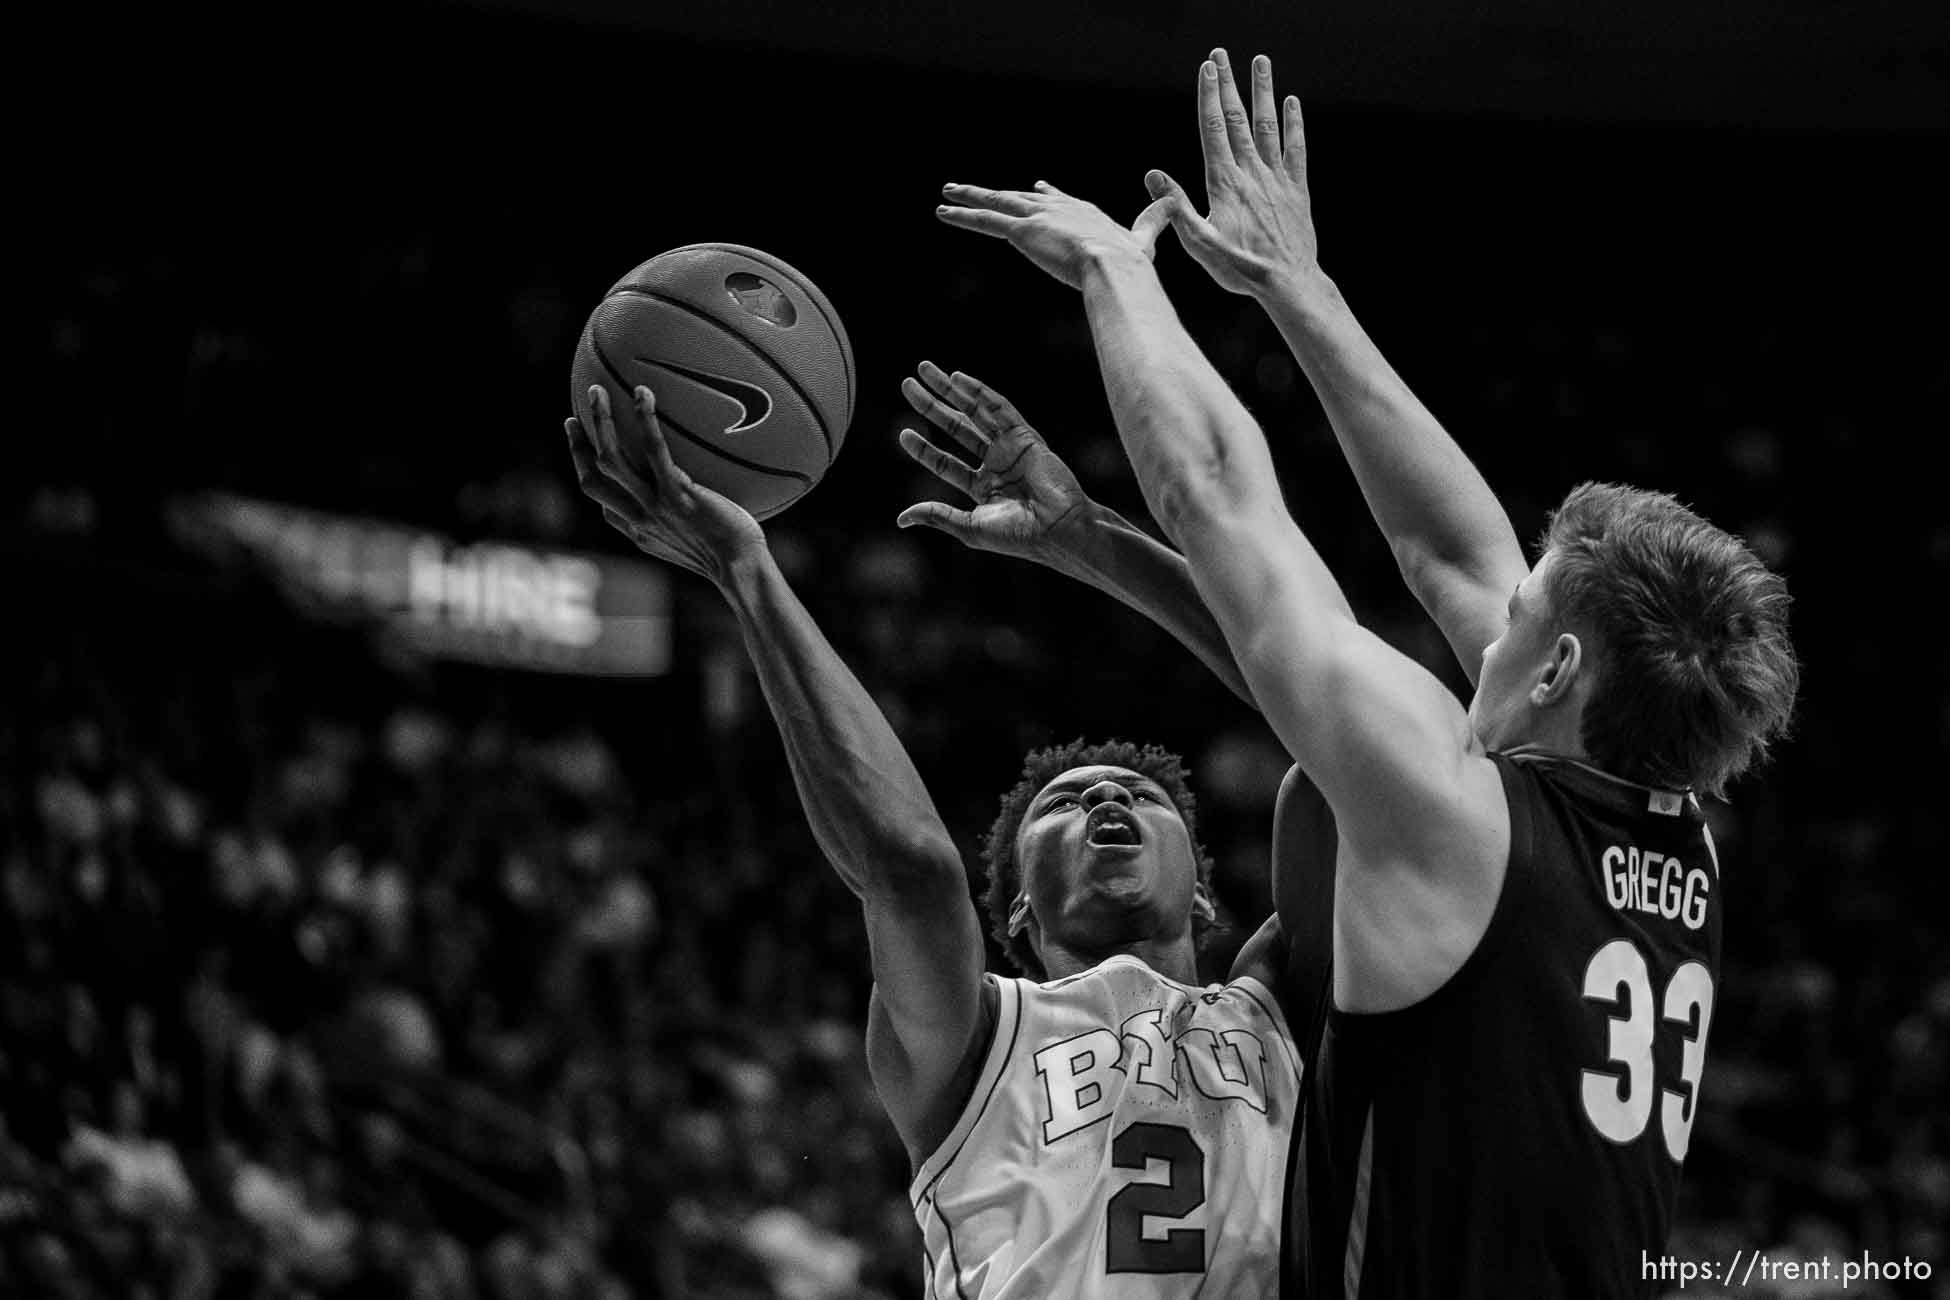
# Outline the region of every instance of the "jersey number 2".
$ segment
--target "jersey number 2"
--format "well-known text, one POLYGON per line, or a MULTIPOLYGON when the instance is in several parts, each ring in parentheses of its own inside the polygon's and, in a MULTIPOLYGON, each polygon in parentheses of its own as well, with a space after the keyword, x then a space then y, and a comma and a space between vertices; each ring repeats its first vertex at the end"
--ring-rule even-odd
POLYGON ((1601 1136, 1622 1145, 1638 1139, 1649 1124, 1657 1095, 1665 1146, 1674 1163, 1684 1161, 1697 1105, 1715 989, 1707 966, 1695 960, 1679 965, 1667 983, 1661 1010, 1655 1013, 1648 963, 1635 942, 1617 938, 1595 952, 1584 975, 1583 994, 1587 1000, 1613 1006, 1625 1000, 1627 1015, 1609 1017, 1608 1059, 1625 1067, 1623 1072, 1586 1069, 1582 1075, 1582 1101, 1588 1117, 1601 1136), (1655 1086, 1653 1064, 1654 1033, 1660 1019, 1682 1026, 1680 1080, 1685 1092, 1655 1086))
POLYGON ((1152 1158, 1167 1162, 1168 1176, 1165 1183, 1130 1183, 1111 1197, 1107 1206, 1107 1273, 1162 1273, 1203 1272, 1205 1265, 1205 1233, 1199 1229, 1170 1229, 1160 1238, 1145 1238, 1143 1228, 1144 1217, 1181 1218, 1204 1203, 1204 1155, 1191 1133, 1181 1126, 1136 1121, 1117 1134, 1112 1146, 1112 1164, 1117 1168, 1144 1171, 1152 1158))

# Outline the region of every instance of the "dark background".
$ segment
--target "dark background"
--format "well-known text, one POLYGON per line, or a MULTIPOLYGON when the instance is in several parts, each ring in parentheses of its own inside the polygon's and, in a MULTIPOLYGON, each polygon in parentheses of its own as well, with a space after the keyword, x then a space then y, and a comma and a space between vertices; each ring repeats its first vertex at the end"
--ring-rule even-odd
MULTIPOLYGON (((899 381, 922 357, 979 374, 1011 396, 1106 501, 1137 515, 1075 297, 1003 247, 934 222, 941 181, 1019 186, 1044 177, 1128 219, 1152 165, 1197 184, 1191 78, 1210 43, 1266 54, 1306 108, 1323 259, 1390 357, 1483 467, 1527 537, 1574 482, 1608 477, 1671 490, 1747 537, 1789 576, 1806 676, 1798 734, 1715 815, 1728 874, 1727 971, 1675 1249, 1950 1259, 1950 969, 1942 955, 1950 672, 1936 631, 1950 548, 1936 465, 1945 401, 1946 31, 1930 6, 1659 7, 1575 17, 1505 4, 1429 16, 1401 4, 1220 15, 1169 2, 815 10, 754 2, 639 9, 577 3, 65 18, 25 82, 17 267, 30 365, 4 502, 12 633, 7 637, 5 1142, 3 1288, 163 1294, 677 1295, 910 1295, 918 1260, 899 1153, 858 1061, 867 974, 854 907, 811 846, 772 731, 709 589, 677 577, 677 668, 656 682, 587 683, 377 657, 355 631, 302 622, 265 585, 177 549, 159 506, 212 487, 483 537, 612 549, 599 515, 575 495, 561 433, 569 356, 585 313, 624 270, 668 247, 712 239, 766 248, 816 279, 846 319, 862 380, 847 447, 822 487, 767 528, 803 596, 900 729, 970 857, 1026 746, 1086 734, 1157 739, 1188 756, 1237 939, 1265 911, 1265 822, 1283 762, 1266 729, 1148 624, 1056 577, 891 525, 932 484, 898 453, 899 381)), ((1303 381, 1252 304, 1216 291, 1168 240, 1160 270, 1193 333, 1268 428, 1292 504, 1366 619, 1460 685, 1400 583, 1303 381)))

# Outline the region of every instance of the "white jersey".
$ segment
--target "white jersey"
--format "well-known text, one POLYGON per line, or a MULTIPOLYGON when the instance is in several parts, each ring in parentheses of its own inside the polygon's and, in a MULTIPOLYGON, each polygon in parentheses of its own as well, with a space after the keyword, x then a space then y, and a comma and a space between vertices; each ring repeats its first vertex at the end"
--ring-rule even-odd
POLYGON ((917 1173, 909 1194, 924 1236, 929 1300, 1180 1300, 1185 1297, 1263 1297, 1278 1293, 1285 1165, 1300 1094, 1299 1057, 1279 1007, 1266 987, 1250 976, 1202 989, 1165 978, 1134 957, 1119 954, 1082 973, 1043 984, 988 975, 1001 993, 995 1036, 959 1122, 917 1173))

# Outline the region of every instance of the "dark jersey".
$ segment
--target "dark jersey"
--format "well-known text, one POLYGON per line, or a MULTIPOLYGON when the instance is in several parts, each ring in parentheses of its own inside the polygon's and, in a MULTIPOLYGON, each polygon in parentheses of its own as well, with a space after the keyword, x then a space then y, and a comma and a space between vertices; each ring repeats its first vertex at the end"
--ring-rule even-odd
POLYGON ((1718 865, 1700 807, 1691 795, 1648 789, 1563 758, 1520 752, 1494 755, 1509 802, 1511 842, 1506 878, 1481 943, 1447 984, 1413 1007, 1379 1015, 1329 1010, 1315 1061, 1307 1070, 1305 1112, 1290 1174, 1285 1294, 1321 1300, 1559 1296, 1581 1300, 1657 1294, 1643 1261, 1657 1262, 1668 1233, 1696 1107, 1719 967, 1721 926, 1718 865))

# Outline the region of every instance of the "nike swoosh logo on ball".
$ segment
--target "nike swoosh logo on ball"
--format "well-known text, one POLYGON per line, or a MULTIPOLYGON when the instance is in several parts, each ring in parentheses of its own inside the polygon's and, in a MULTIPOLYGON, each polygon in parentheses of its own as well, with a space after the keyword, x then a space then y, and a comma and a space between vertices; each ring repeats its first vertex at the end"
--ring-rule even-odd
POLYGON ((723 430, 726 435, 745 432, 764 422, 771 413, 772 401, 766 390, 750 383, 695 370, 660 359, 638 357, 640 362, 670 370, 710 389, 739 407, 738 419, 723 430))

